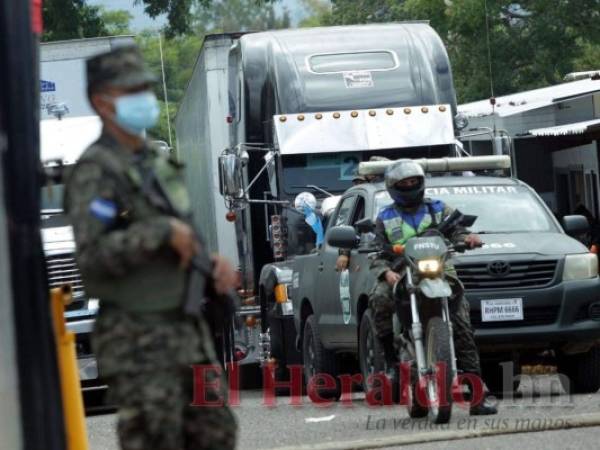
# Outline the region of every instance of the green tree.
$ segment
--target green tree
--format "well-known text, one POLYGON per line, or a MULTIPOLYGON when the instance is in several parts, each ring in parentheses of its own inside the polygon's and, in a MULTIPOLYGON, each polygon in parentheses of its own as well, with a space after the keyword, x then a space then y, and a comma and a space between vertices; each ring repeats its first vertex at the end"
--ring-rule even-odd
MULTIPOLYGON (((86 0, 45 0, 43 8, 43 17, 46 31, 42 37, 43 41, 59 40, 101 36, 107 35, 115 31, 120 32, 125 16, 120 12, 114 17, 114 11, 110 12, 108 19, 117 28, 107 29, 101 16, 102 12, 100 7, 86 4, 86 0)), ((190 32, 191 27, 195 20, 193 12, 209 10, 216 1, 212 0, 123 0, 124 6, 138 4, 142 4, 146 13, 153 18, 166 13, 169 25, 165 31, 169 37, 190 32)), ((255 5, 261 6, 278 0, 254 0, 255 5)))
MULTIPOLYGON (((183 96, 188 82, 191 77, 205 35, 211 33, 254 30, 252 31, 289 27, 289 18, 286 11, 281 17, 276 14, 272 5, 264 4, 259 4, 254 0, 215 0, 210 10, 197 10, 189 22, 192 33, 162 39, 165 79, 169 104, 169 111, 165 108, 163 86, 162 82, 155 85, 155 91, 161 103, 161 116, 158 125, 150 132, 154 137, 168 142, 168 126, 167 117, 173 122, 180 101, 183 96)), ((157 75, 161 75, 161 63, 158 31, 145 31, 138 36, 138 42, 144 53, 145 59, 151 70, 157 75)))
POLYGON ((42 41, 51 41, 101 36, 106 35, 107 31, 104 23, 100 15, 100 7, 86 5, 85 0, 48 0, 43 3, 44 32, 42 36, 42 41))
POLYGON ((137 40, 144 54, 145 60, 151 70, 159 77, 160 81, 155 87, 155 91, 161 105, 161 115, 157 126, 150 133, 153 137, 168 142, 168 125, 167 116, 172 123, 176 114, 178 105, 182 97, 188 82, 191 77, 195 63, 203 41, 203 36, 187 35, 166 39, 161 36, 165 77, 165 82, 167 89, 167 96, 169 103, 168 112, 164 102, 165 96, 162 80, 162 72, 158 32, 146 31, 138 36, 137 40))
MULTIPOLYGON (((133 0, 137 4, 143 4, 146 13, 153 18, 163 14, 167 15, 169 26, 166 31, 167 35, 171 37, 178 34, 189 32, 196 19, 193 18, 192 11, 200 12, 205 11, 211 11, 215 3, 239 3, 234 0, 230 1, 198 0, 133 0)), ((254 5, 259 7, 277 0, 253 0, 254 5)), ((243 20, 243 17, 238 18, 243 20)))
POLYGON ((290 26, 290 19, 287 11, 280 17, 278 17, 272 4, 253 0, 214 0, 210 8, 199 9, 193 16, 192 25, 193 29, 196 34, 220 32, 253 31, 262 31, 272 29, 286 28, 290 26))
POLYGON ((309 15, 299 23, 299 27, 316 27, 324 25, 330 21, 331 11, 331 6, 329 2, 325 0, 302 0, 305 9, 308 11, 309 15))
POLYGON ((130 22, 133 18, 132 14, 125 10, 111 10, 101 7, 100 12, 100 18, 104 24, 107 35, 115 36, 116 35, 131 34, 130 27, 130 22))
POLYGON ((452 62, 459 101, 470 101, 490 96, 490 63, 495 96, 560 82, 565 74, 577 68, 586 62, 584 55, 593 55, 594 44, 599 43, 600 37, 596 30, 600 15, 600 0, 566 0, 549 2, 545 0, 453 0, 333 0, 333 10, 324 22, 328 24, 343 24, 408 20, 428 20, 445 42, 452 62), (486 30, 489 30, 489 48, 486 30), (491 62, 487 52, 491 51, 491 62))

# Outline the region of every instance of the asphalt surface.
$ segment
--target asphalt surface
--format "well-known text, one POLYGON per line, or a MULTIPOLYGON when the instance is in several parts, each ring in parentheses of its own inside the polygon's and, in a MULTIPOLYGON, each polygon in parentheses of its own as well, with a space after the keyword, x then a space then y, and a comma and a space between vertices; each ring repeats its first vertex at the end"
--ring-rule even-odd
MULTIPOLYGON (((598 438, 600 427, 600 394, 571 396, 564 394, 557 378, 553 376, 538 376, 524 382, 515 398, 500 401, 498 416, 470 417, 465 407, 455 406, 450 424, 437 426, 424 419, 410 420, 403 406, 373 407, 366 405, 363 393, 353 393, 351 406, 338 403, 328 407, 316 406, 305 396, 300 406, 290 405, 290 397, 277 397, 275 407, 264 406, 263 391, 241 391, 240 404, 234 410, 240 424, 239 449, 285 449, 311 448, 317 450, 355 448, 400 448, 438 449, 454 448, 469 449, 501 449, 521 447, 536 449, 599 448, 598 438)), ((87 420, 88 432, 91 450, 118 450, 115 432, 116 417, 113 413, 90 416, 87 420)))

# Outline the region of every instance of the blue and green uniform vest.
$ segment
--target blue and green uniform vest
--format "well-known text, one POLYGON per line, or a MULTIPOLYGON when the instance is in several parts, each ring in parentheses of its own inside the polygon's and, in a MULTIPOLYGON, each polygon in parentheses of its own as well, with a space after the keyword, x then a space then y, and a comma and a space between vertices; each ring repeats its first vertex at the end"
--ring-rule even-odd
POLYGON ((446 206, 442 201, 436 200, 426 200, 415 213, 410 213, 403 211, 394 205, 389 206, 380 211, 378 218, 383 223, 386 236, 391 245, 404 245, 409 239, 422 233, 431 227, 442 222, 446 206))

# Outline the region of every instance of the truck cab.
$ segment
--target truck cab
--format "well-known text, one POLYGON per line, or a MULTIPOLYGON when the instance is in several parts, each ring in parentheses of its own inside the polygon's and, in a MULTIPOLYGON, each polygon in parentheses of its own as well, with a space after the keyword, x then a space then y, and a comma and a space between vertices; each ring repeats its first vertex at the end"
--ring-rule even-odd
POLYGON ((41 147, 41 156, 46 175, 46 182, 42 188, 41 197, 41 228, 43 248, 45 254, 49 288, 61 287, 67 284, 71 286, 73 297, 72 302, 64 308, 67 328, 75 334, 80 378, 84 389, 98 387, 100 383, 97 365, 91 349, 90 339, 99 305, 99 299, 88 298, 75 259, 75 244, 72 227, 63 211, 64 180, 70 169, 88 145, 98 138, 101 128, 100 119, 96 115, 73 118, 51 119, 42 120, 40 125, 41 147))

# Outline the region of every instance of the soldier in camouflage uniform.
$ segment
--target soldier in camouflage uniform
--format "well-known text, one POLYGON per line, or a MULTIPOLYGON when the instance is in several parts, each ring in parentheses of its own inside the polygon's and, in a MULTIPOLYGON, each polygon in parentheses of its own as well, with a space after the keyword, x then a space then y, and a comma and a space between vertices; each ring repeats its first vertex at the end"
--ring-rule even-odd
MULTIPOLYGON (((394 203, 379 212, 376 222, 376 243, 382 248, 390 248, 394 245, 405 244, 407 240, 420 234, 440 223, 452 213, 453 209, 439 200, 424 199, 425 175, 421 166, 410 160, 401 160, 389 167, 385 175, 386 187, 394 203)), ((370 296, 369 305, 373 312, 375 330, 384 350, 388 366, 395 366, 395 356, 392 319, 394 311, 394 304, 392 288, 401 279, 401 275, 391 270, 391 261, 383 255, 372 260, 371 270, 377 281, 370 296)), ((452 267, 447 267, 450 276, 454 275, 456 288, 455 294, 461 297, 451 302, 451 319, 453 324, 456 355, 458 368, 464 372, 481 376, 481 371, 478 350, 475 344, 469 313, 469 305, 463 294, 462 287, 452 267)), ((481 244, 480 238, 476 235, 470 234, 466 229, 457 227, 449 238, 454 243, 463 242, 472 248, 481 244)), ((471 405, 470 411, 471 415, 495 414, 498 410, 484 398, 480 403, 471 405)))
MULTIPOLYGON (((141 56, 136 47, 123 47, 92 58, 87 62, 88 94, 91 104, 102 120, 103 130, 100 138, 85 151, 68 178, 65 196, 65 208, 72 222, 77 246, 77 259, 88 295, 102 300, 93 336, 93 346, 101 373, 110 386, 109 400, 119 406, 118 432, 121 448, 128 450, 229 449, 235 448, 237 428, 235 419, 229 407, 193 406, 193 364, 218 366, 210 336, 202 317, 185 315, 183 305, 186 294, 202 296, 202 292, 186 292, 190 263, 202 250, 197 236, 190 225, 190 202, 182 179, 181 166, 158 150, 142 137, 144 129, 152 127, 157 121, 159 110, 155 96, 150 90, 154 77, 145 70, 141 56)), ((233 271, 225 260, 214 256, 214 290, 222 294, 233 286, 233 271)), ((203 394, 208 402, 224 397, 224 389, 211 388, 203 394)), ((219 375, 211 371, 206 381, 214 381, 219 375)))

